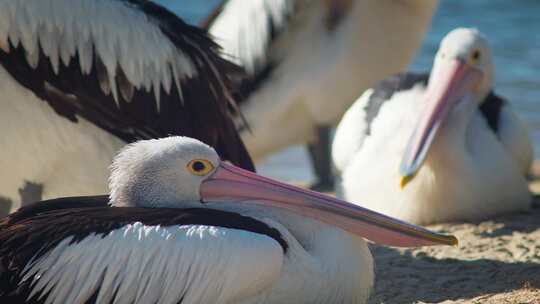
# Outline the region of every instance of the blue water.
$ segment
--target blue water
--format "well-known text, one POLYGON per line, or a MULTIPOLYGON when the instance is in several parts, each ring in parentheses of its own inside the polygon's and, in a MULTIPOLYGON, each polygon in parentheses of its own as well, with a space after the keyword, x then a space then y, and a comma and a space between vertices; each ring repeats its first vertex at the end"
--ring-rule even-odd
POLYGON ((188 23, 196 25, 200 21, 204 19, 212 9, 222 2, 222 0, 152 0, 166 7, 170 10, 174 12, 179 16, 183 18, 188 23))
POLYGON ((441 2, 432 22, 432 26, 412 67, 413 70, 426 70, 431 66, 432 58, 442 37, 451 30, 459 26, 476 27, 487 36, 492 50, 495 64, 495 90, 510 101, 520 115, 529 125, 535 145, 535 157, 540 159, 540 1, 532 0, 507 1, 503 0, 447 0, 441 2))
MULTIPOLYGON (((433 19, 432 26, 411 68, 416 71, 425 71, 430 69, 434 54, 442 37, 451 30, 457 27, 476 27, 488 37, 493 53, 496 69, 495 87, 497 92, 508 99, 514 106, 519 114, 526 122, 530 128, 535 145, 535 157, 540 159, 540 0, 442 0, 433 19)), ((312 173, 303 147, 293 147, 273 156, 259 167, 260 172, 280 179, 292 181, 311 181, 312 173)), ((166 0, 157 0, 193 24, 202 19, 221 0, 184 0, 180 1, 166 0)))

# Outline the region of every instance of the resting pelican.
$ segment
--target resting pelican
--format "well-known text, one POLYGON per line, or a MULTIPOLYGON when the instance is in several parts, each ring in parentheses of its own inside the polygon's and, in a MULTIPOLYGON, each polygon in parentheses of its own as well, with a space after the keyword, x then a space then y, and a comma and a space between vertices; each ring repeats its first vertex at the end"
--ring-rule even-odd
POLYGON ((117 150, 127 142, 171 135, 185 135, 197 138, 215 147, 222 157, 248 169, 253 169, 253 164, 237 133, 233 117, 238 114, 229 94, 230 77, 237 75, 238 67, 220 57, 219 48, 202 30, 188 25, 167 10, 149 1, 134 0, 5 0, 0 2, 0 135, 0 213, 16 209, 20 204, 58 196, 99 193, 107 191, 107 168, 117 150))
POLYGON ((490 50, 485 37, 475 29, 459 28, 450 32, 442 41, 435 58, 431 75, 410 73, 397 75, 382 82, 376 87, 365 92, 348 111, 338 127, 333 145, 333 157, 336 167, 341 170, 344 196, 349 200, 362 203, 366 207, 400 219, 420 224, 425 224, 444 221, 481 219, 505 212, 527 209, 531 203, 526 177, 532 161, 532 147, 527 128, 513 111, 509 103, 493 92, 494 67, 490 50))
POLYGON ((330 134, 328 127, 334 126, 359 94, 382 79, 407 68, 420 44, 430 23, 437 1, 339 0, 228 0, 218 7, 203 24, 223 47, 226 55, 249 71, 252 76, 242 83, 238 100, 249 125, 241 134, 250 154, 258 161, 272 153, 291 145, 308 143, 318 181, 318 188, 324 188, 331 184, 330 134))
POLYGON ((252 173, 221 161, 215 150, 199 141, 184 137, 171 137, 163 139, 140 141, 123 149, 114 160, 110 182, 110 196, 67 198, 27 206, 0 221, 0 303, 32 303, 41 299, 49 303, 263 303, 365 303, 373 283, 373 261, 364 237, 376 242, 393 246, 452 245, 458 241, 452 236, 440 235, 319 193, 290 186, 252 173))

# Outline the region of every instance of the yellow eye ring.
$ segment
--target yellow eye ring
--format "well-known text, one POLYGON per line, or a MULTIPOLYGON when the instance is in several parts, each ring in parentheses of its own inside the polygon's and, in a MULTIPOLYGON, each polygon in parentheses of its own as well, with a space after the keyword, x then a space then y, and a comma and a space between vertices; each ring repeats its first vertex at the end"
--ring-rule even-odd
POLYGON ((209 161, 205 159, 195 159, 190 161, 187 165, 188 170, 191 174, 199 176, 203 176, 207 175, 214 170, 214 165, 209 161))

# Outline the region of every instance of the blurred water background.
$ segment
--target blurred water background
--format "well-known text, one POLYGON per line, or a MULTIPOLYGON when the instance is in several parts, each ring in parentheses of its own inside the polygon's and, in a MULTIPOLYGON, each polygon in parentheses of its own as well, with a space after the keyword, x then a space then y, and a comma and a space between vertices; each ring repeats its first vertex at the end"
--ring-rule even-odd
MULTIPOLYGON (((535 158, 540 160, 540 1, 536 0, 442 0, 433 19, 432 25, 418 54, 411 67, 415 71, 426 71, 430 69, 434 55, 443 36, 455 27, 476 27, 487 36, 492 49, 496 68, 495 88, 498 93, 509 100, 530 128, 535 146, 535 158)), ((258 166, 258 171, 265 175, 287 181, 302 182, 311 182, 313 176, 305 149, 301 146, 295 146, 276 154, 258 166)), ((189 22, 194 24, 203 19, 211 9, 221 2, 220 0, 157 0, 162 4, 169 8, 189 22)))

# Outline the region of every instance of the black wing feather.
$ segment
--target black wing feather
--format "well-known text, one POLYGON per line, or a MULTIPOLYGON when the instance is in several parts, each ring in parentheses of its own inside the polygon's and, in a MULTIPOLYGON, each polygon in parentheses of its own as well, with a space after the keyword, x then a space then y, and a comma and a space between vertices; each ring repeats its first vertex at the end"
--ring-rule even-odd
POLYGON ((501 97, 497 95, 492 91, 491 91, 483 102, 480 106, 480 110, 484 117, 490 129, 499 137, 499 127, 500 115, 502 108, 505 104, 506 100, 501 97))
MULTIPOLYGON (((63 198, 40 202, 21 208, 16 212, 0 220, 0 288, 0 303, 24 303, 31 290, 31 279, 25 282, 21 281, 24 268, 33 258, 37 258, 52 249, 63 240, 69 237, 73 237, 73 242, 78 242, 93 233, 106 235, 110 231, 135 222, 141 222, 146 225, 157 225, 164 226, 197 224, 244 230, 269 236, 278 242, 286 253, 288 246, 279 231, 253 218, 230 212, 204 208, 177 209, 165 208, 108 207, 109 200, 107 196, 96 196, 92 197, 83 197, 63 198)), ((32 303, 40 302, 32 298, 32 303)))
MULTIPOLYGON (((394 75, 378 83, 369 99, 365 109, 366 113, 366 122, 367 126, 366 130, 366 134, 369 135, 371 131, 370 128, 372 121, 374 120, 383 104, 390 99, 395 93, 413 88, 416 85, 426 86, 429 79, 429 73, 418 73, 408 72, 394 75)), ((502 108, 506 102, 503 98, 491 91, 481 104, 479 108, 487 123, 490 129, 498 136, 500 113, 502 108)))
POLYGON ((416 85, 420 84, 425 86, 429 78, 429 74, 425 73, 414 73, 409 72, 405 73, 401 73, 391 76, 380 82, 375 86, 373 92, 370 97, 365 108, 366 116, 366 134, 371 135, 371 125, 373 121, 378 114, 381 108, 386 101, 390 100, 393 95, 398 92, 410 89, 416 85))
POLYGON ((127 142, 173 135, 182 135, 196 138, 214 147, 222 158, 250 170, 254 171, 254 165, 236 130, 234 118, 241 115, 230 93, 231 79, 242 73, 240 68, 220 57, 220 49, 208 36, 205 31, 187 24, 166 9, 150 1, 138 0, 125 0, 132 6, 144 12, 152 23, 157 24, 163 33, 182 53, 186 55, 196 68, 198 76, 182 81, 182 93, 173 85, 169 95, 161 88, 161 110, 158 111, 154 94, 143 89, 136 89, 127 79, 118 65, 116 81, 119 85, 118 107, 112 95, 104 93, 100 84, 104 66, 96 52, 94 52, 92 68, 88 76, 81 72, 78 55, 72 57, 68 66, 60 64, 58 74, 54 73, 52 65, 39 46, 39 65, 33 69, 26 60, 26 52, 21 44, 16 47, 10 43, 11 52, 6 53, 0 49, 0 64, 20 83, 46 102, 60 115, 73 122, 77 122, 78 117, 82 117, 127 142), (131 96, 131 101, 125 101, 131 96))

